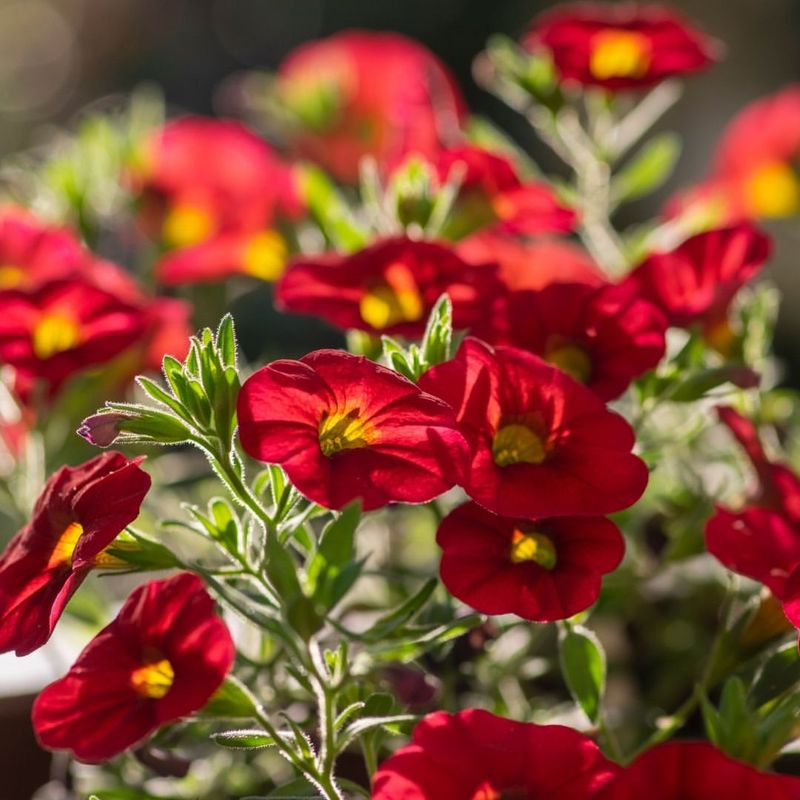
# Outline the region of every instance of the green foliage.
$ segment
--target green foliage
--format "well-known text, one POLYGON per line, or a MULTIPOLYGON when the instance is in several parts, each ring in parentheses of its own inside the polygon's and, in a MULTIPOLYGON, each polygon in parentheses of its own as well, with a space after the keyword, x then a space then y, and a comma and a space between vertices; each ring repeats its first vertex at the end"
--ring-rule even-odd
POLYGON ((559 638, 559 654, 562 673, 568 687, 574 698, 591 722, 597 722, 600 711, 600 705, 605 685, 606 667, 605 655, 601 645, 595 634, 585 628, 575 625, 564 625, 559 638))

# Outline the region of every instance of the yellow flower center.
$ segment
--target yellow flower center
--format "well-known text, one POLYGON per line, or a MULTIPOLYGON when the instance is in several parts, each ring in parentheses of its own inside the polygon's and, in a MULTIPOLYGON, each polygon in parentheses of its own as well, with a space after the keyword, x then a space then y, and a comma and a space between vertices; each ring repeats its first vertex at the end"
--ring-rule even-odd
POLYGON ((80 326, 73 318, 59 313, 44 313, 33 328, 32 337, 33 352, 38 359, 45 360, 59 353, 75 348, 80 340, 80 326))
POLYGON ((199 243, 207 239, 214 231, 214 221, 210 213, 202 207, 186 204, 179 204, 170 209, 164 220, 162 228, 162 235, 165 242, 169 247, 176 248, 188 247, 199 243))
POLYGON ((260 232, 252 237, 245 246, 243 256, 243 268, 246 273, 260 279, 271 281, 280 277, 286 262, 287 254, 287 249, 285 241, 277 232, 269 230, 260 232))
POLYGON ((375 438, 375 431, 369 423, 361 419, 359 409, 354 409, 348 412, 341 412, 325 413, 320 423, 319 434, 320 449, 325 456, 330 457, 344 450, 364 448, 369 445, 375 438))
POLYGON ((503 467, 519 463, 539 464, 545 460, 547 455, 545 444, 540 436, 527 425, 518 423, 512 423, 500 427, 494 436, 492 444, 492 456, 496 465, 503 467))
POLYGON ((175 675, 173 667, 168 659, 161 659, 144 665, 133 671, 130 678, 131 684, 136 693, 145 698, 154 699, 160 699, 166 696, 172 687, 175 675))
POLYGON ((800 180, 794 169, 784 162, 777 161, 763 165, 751 173, 745 184, 745 202, 750 213, 756 217, 779 218, 792 216, 800 210, 800 180))
POLYGON ((553 570, 557 562, 557 555, 555 546, 551 538, 536 530, 522 530, 517 528, 513 532, 509 555, 511 562, 515 564, 532 561, 548 570, 553 570))
POLYGON ((592 75, 599 80, 606 80, 616 78, 640 78, 646 74, 651 62, 650 45, 649 39, 641 33, 619 29, 610 29, 599 32, 593 37, 589 68, 592 75))
POLYGON ((59 537, 48 561, 47 569, 51 569, 66 566, 71 567, 74 553, 80 539, 83 534, 84 530, 81 524, 77 522, 71 522, 64 530, 59 537))
POLYGON ((12 265, 2 265, 0 268, 0 289, 7 289, 19 286, 23 279, 24 275, 24 270, 20 267, 12 265))
POLYGON ((424 316, 424 304, 415 280, 409 268, 400 262, 389 266, 384 272, 384 280, 367 290, 361 299, 359 307, 361 318, 374 329, 381 330, 400 323, 415 322, 424 316))
POLYGON ((554 365, 581 383, 586 383, 591 375, 591 361, 584 349, 577 345, 571 344, 566 344, 546 350, 545 360, 554 365))

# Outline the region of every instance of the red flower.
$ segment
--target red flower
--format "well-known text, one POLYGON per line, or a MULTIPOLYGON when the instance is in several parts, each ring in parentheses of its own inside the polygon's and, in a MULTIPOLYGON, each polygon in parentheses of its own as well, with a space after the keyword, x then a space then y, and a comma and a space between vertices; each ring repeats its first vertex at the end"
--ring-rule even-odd
POLYGON ((557 366, 607 401, 619 396, 635 378, 654 368, 664 355, 666 319, 654 305, 612 285, 596 288, 580 283, 561 283, 548 286, 538 291, 520 291, 510 293, 494 320, 490 320, 488 333, 479 327, 479 335, 493 344, 508 344, 531 352, 557 366))
POLYGON ((645 797, 649 800, 708 800, 713 797, 731 800, 788 800, 800 798, 800 779, 792 776, 764 773, 747 764, 737 762, 707 742, 671 741, 652 748, 639 757, 600 790, 595 800, 640 800, 645 797))
POLYGON ((469 447, 471 464, 461 484, 470 497, 492 512, 511 517, 539 518, 552 516, 599 515, 621 510, 638 500, 647 483, 648 473, 645 464, 630 452, 635 440, 632 429, 623 418, 607 409, 601 400, 562 371, 519 349, 506 347, 492 348, 477 339, 467 338, 453 360, 430 369, 420 380, 420 387, 448 402, 456 412, 457 424, 469 447))
POLYGON ((298 361, 278 360, 260 370, 245 382, 238 400, 239 437, 246 452, 258 460, 281 464, 297 490, 324 507, 339 509, 359 497, 366 511, 394 502, 419 503, 428 501, 451 488, 458 481, 465 443, 455 427, 451 409, 398 374, 367 359, 331 349, 313 352, 298 361))
POLYGON ((289 137, 296 152, 302 157, 315 160, 344 182, 357 182, 360 159, 367 155, 373 156, 383 165, 395 164, 409 153, 417 153, 428 159, 434 156, 443 144, 458 137, 466 110, 462 97, 449 71, 433 54, 420 44, 398 34, 351 30, 297 47, 280 66, 277 82, 277 98, 287 112, 289 137))
POLYGON ((752 463, 760 484, 744 509, 736 513, 719 505, 705 527, 706 548, 728 569, 763 583, 781 600, 786 594, 787 578, 800 563, 800 478, 787 466, 771 462, 766 456, 753 423, 731 408, 723 407, 718 409, 720 418, 736 436, 752 463))
POLYGON ((592 796, 618 772, 619 768, 604 757, 596 744, 582 734, 564 726, 527 724, 501 718, 483 710, 470 709, 454 714, 436 712, 425 717, 415 729, 411 743, 401 748, 382 764, 375 775, 372 794, 373 800, 488 800, 535 798, 539 800, 585 800, 592 796))
POLYGON ((500 230, 508 233, 529 235, 547 232, 569 233, 575 226, 576 211, 561 204, 552 189, 546 184, 538 182, 522 182, 513 163, 503 155, 472 145, 461 145, 440 153, 435 163, 438 179, 442 184, 457 170, 464 171, 459 193, 454 209, 452 229, 448 231, 448 238, 461 238, 464 234, 488 225, 495 225, 500 230))
POLYGON ((534 51, 541 49, 547 50, 564 81, 593 86, 601 86, 613 91, 648 87, 674 75, 690 74, 701 70, 716 60, 716 43, 691 26, 673 10, 661 5, 616 4, 595 2, 560 6, 537 17, 523 40, 523 46, 534 51))
POLYGON ((452 594, 481 613, 488 614, 514 613, 527 620, 546 622, 568 618, 592 605, 599 595, 602 575, 616 569, 624 554, 624 541, 616 526, 604 517, 563 517, 533 520, 512 519, 491 514, 473 502, 458 507, 443 520, 437 532, 437 542, 443 551, 440 567, 441 580, 452 594))
POLYGON ((32 291, 12 290, 0 291, 0 306, 4 310, 0 320, 0 361, 13 366, 25 383, 40 379, 47 383, 51 393, 56 392, 63 382, 77 373, 109 361, 137 342, 147 329, 147 319, 141 308, 128 304, 82 280, 67 280, 49 283, 32 291))
POLYGON ((87 645, 65 677, 48 686, 35 701, 33 712, 33 726, 40 742, 45 748, 71 750, 80 761, 95 763, 107 760, 140 742, 160 727, 190 714, 203 707, 223 682, 233 663, 235 648, 225 624, 215 613, 212 600, 197 577, 188 573, 182 573, 170 579, 146 584, 133 592, 115 619, 87 645))
POLYGON ((117 452, 108 452, 77 467, 63 467, 48 480, 36 504, 31 519, 14 537, 0 558, 0 652, 15 650, 18 655, 24 655, 38 648, 48 640, 67 602, 93 567, 113 566, 118 562, 103 553, 121 531, 138 516, 142 501, 150 486, 150 478, 139 466, 141 459, 129 461, 117 452))
POLYGON ((569 240, 552 237, 543 237, 528 241, 508 237, 491 230, 486 230, 460 241, 456 247, 456 252, 470 264, 483 264, 494 261, 499 264, 500 278, 510 290, 540 289, 553 283, 582 283, 595 286, 605 283, 604 275, 584 250, 569 240))
POLYGON ((689 238, 672 251, 652 254, 632 272, 624 283, 633 291, 661 308, 667 316, 670 325, 682 327, 699 324, 708 340, 723 351, 731 336, 727 318, 730 305, 741 287, 753 279, 763 267, 771 252, 770 239, 751 225, 743 223, 731 227, 707 231, 689 238))
POLYGON ((290 170, 279 161, 265 142, 239 123, 194 117, 187 117, 167 124, 146 141, 138 163, 133 165, 131 180, 141 197, 141 219, 144 228, 169 250, 158 263, 158 279, 167 284, 219 280, 237 272, 269 280, 278 277, 282 271, 286 255, 286 243, 273 227, 277 213, 296 213, 298 201, 290 170))
POLYGON ((453 304, 453 322, 457 329, 467 328, 484 316, 494 299, 501 294, 502 288, 493 265, 470 266, 445 245, 402 238, 396 238, 379 242, 349 256, 328 255, 296 259, 276 288, 276 304, 285 310, 319 316, 342 328, 354 328, 377 334, 386 333, 416 338, 423 334, 429 313, 441 295, 447 291, 453 304))

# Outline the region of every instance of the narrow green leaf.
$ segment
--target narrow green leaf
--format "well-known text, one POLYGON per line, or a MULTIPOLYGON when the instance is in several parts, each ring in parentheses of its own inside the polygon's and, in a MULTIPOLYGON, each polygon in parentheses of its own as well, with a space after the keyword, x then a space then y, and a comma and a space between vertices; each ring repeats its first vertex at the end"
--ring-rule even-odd
POLYGON ((569 689, 574 698, 591 722, 597 722, 601 699, 604 689, 606 669, 605 656, 602 648, 594 633, 580 626, 572 626, 562 632, 559 642, 559 652, 562 674, 569 689))
POLYGON ((229 749, 241 749, 250 750, 267 748, 275 745, 275 740, 262 730, 254 729, 242 729, 213 734, 211 738, 216 744, 229 749))
POLYGON ((378 642, 389 637, 397 629, 410 621, 422 608, 434 592, 438 584, 437 578, 430 578, 416 593, 395 609, 379 618, 362 636, 365 641, 378 642))
POLYGON ((619 204, 637 199, 655 191, 670 177, 680 154, 681 148, 680 138, 675 133, 665 133, 655 137, 642 147, 638 154, 625 166, 619 172, 612 182, 612 197, 615 204, 619 204))
POLYGON ((796 642, 793 641, 780 649, 769 658, 758 673, 749 691, 749 697, 753 708, 759 708, 775 698, 800 684, 800 659, 796 642))

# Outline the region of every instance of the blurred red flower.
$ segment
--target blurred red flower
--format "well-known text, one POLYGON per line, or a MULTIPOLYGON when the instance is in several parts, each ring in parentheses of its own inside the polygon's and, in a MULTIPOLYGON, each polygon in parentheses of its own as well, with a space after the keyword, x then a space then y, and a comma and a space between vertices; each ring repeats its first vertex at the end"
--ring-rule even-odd
POLYGON ((469 236, 456 244, 456 252, 470 264, 483 264, 495 261, 499 266, 499 277, 510 290, 539 289, 554 283, 582 283, 595 286, 605 283, 605 275, 581 247, 565 238, 544 236, 528 241, 511 237, 490 229, 469 236))
POLYGON ((196 117, 185 117, 169 123, 155 132, 143 143, 136 162, 131 165, 129 180, 138 196, 141 226, 167 250, 157 265, 158 279, 167 284, 221 280, 237 272, 272 281, 282 273, 287 251, 286 243, 274 227, 277 214, 297 214, 300 202, 292 173, 263 140, 240 123, 196 117))
POLYGON ((594 2, 560 6, 537 16, 522 41, 523 46, 532 51, 544 50, 549 53, 560 76, 564 81, 593 86, 600 86, 613 91, 648 87, 672 76, 690 74, 703 69, 716 60, 718 47, 714 41, 690 25, 673 9, 660 5, 618 4, 594 2))
POLYGON ((149 583, 136 589, 123 606, 116 618, 87 645, 65 677, 48 686, 35 701, 33 712, 33 726, 40 742, 45 748, 71 750, 77 759, 91 764, 105 761, 138 743, 160 727, 188 715, 204 706, 224 680, 232 665, 235 653, 233 642, 223 621, 215 614, 213 602, 199 578, 189 573, 183 573, 167 580, 149 583))
POLYGON ((277 76, 276 95, 287 116, 287 134, 296 153, 320 164, 340 180, 353 183, 358 180, 360 159, 368 155, 375 157, 382 166, 393 166, 407 154, 416 153, 430 159, 445 144, 458 138, 466 110, 462 96, 447 68, 424 46, 399 34, 350 30, 298 47, 283 61, 277 76))
POLYGON ((728 310, 738 291, 758 274, 771 254, 771 242, 769 237, 748 223, 742 223, 733 226, 707 231, 690 237, 670 252, 651 253, 625 280, 623 284, 637 295, 650 301, 663 310, 670 325, 681 327, 699 326, 708 342, 724 352, 733 336, 728 321, 728 310))
POLYGON ((24 397, 32 388, 32 384, 40 380, 46 384, 51 394, 55 393, 68 378, 89 368, 109 361, 141 340, 147 329, 148 318, 141 308, 123 301, 83 280, 72 279, 52 282, 30 291, 9 289, 0 292, 0 306, 4 310, 0 320, 0 362, 13 366, 19 375, 18 388, 24 397))
POLYGON ((733 800, 792 800, 800 797, 800 779, 793 776, 764 773, 747 764, 736 761, 708 743, 689 741, 672 741, 656 745, 639 757, 599 791, 595 800, 640 800, 645 797, 649 800, 707 800, 712 797, 733 800))
POLYGON ((245 382, 238 400, 239 437, 246 452, 260 461, 281 464, 297 490, 323 507, 339 509, 359 497, 366 511, 394 502, 419 503, 431 500, 458 483, 464 455, 464 441, 456 429, 452 411, 445 403, 425 393, 402 376, 363 357, 332 350, 320 350, 295 361, 279 360, 260 370, 245 382))
POLYGON ((539 518, 552 516, 599 515, 624 509, 639 499, 647 484, 648 472, 644 463, 631 452, 635 439, 631 426, 576 380, 531 354, 511 347, 492 348, 478 339, 467 338, 452 361, 433 367, 420 378, 420 388, 447 401, 455 411, 458 427, 468 444, 471 464, 461 484, 470 497, 492 512, 511 517, 539 518))
POLYGON ((373 800, 487 800, 534 798, 566 800, 584 800, 591 797, 621 769, 605 758, 595 743, 581 733, 563 726, 528 724, 505 719, 480 709, 469 709, 455 714, 436 712, 427 716, 416 726, 411 743, 401 748, 381 764, 375 776, 372 793, 373 800))
POLYGON ((533 181, 523 182, 511 160, 503 155, 474 145, 464 144, 442 151, 434 161, 438 180, 442 184, 455 174, 462 173, 460 188, 447 228, 447 238, 456 239, 483 227, 492 226, 506 233, 528 235, 550 232, 568 233, 573 230, 576 220, 576 212, 560 202, 553 190, 546 183, 533 181))
POLYGON ((129 461, 118 453, 109 451, 76 467, 62 467, 47 482, 37 502, 30 520, 13 538, 0 558, 0 652, 15 650, 18 656, 30 653, 48 640, 67 603, 92 568, 113 566, 120 563, 104 552, 121 531, 138 517, 141 504, 150 486, 150 478, 139 466, 141 459, 129 461))
POLYGON ((452 594, 479 612, 486 614, 515 614, 527 620, 546 622, 568 618, 592 605, 599 595, 602 575, 616 569, 624 554, 624 541, 616 525, 602 517, 564 517, 530 520, 501 517, 487 511, 474 503, 467 503, 456 508, 440 523, 436 541, 443 550, 440 566, 441 580, 452 594))
POLYGON ((428 315, 441 295, 447 291, 453 305, 453 324, 456 329, 465 329, 482 318, 503 290, 494 264, 468 265, 447 245, 404 238, 393 238, 376 243, 352 255, 325 255, 295 259, 276 288, 276 304, 287 311, 317 315, 343 329, 357 329, 376 334, 397 334, 413 338, 421 337, 424 332, 428 315))
POLYGON ((598 288, 578 283, 557 283, 539 290, 510 292, 486 327, 476 328, 479 335, 491 344, 511 345, 531 352, 558 367, 589 388, 602 399, 607 401, 619 396, 635 378, 654 368, 664 355, 666 320, 662 312, 651 303, 636 297, 614 285, 606 285, 598 288))

